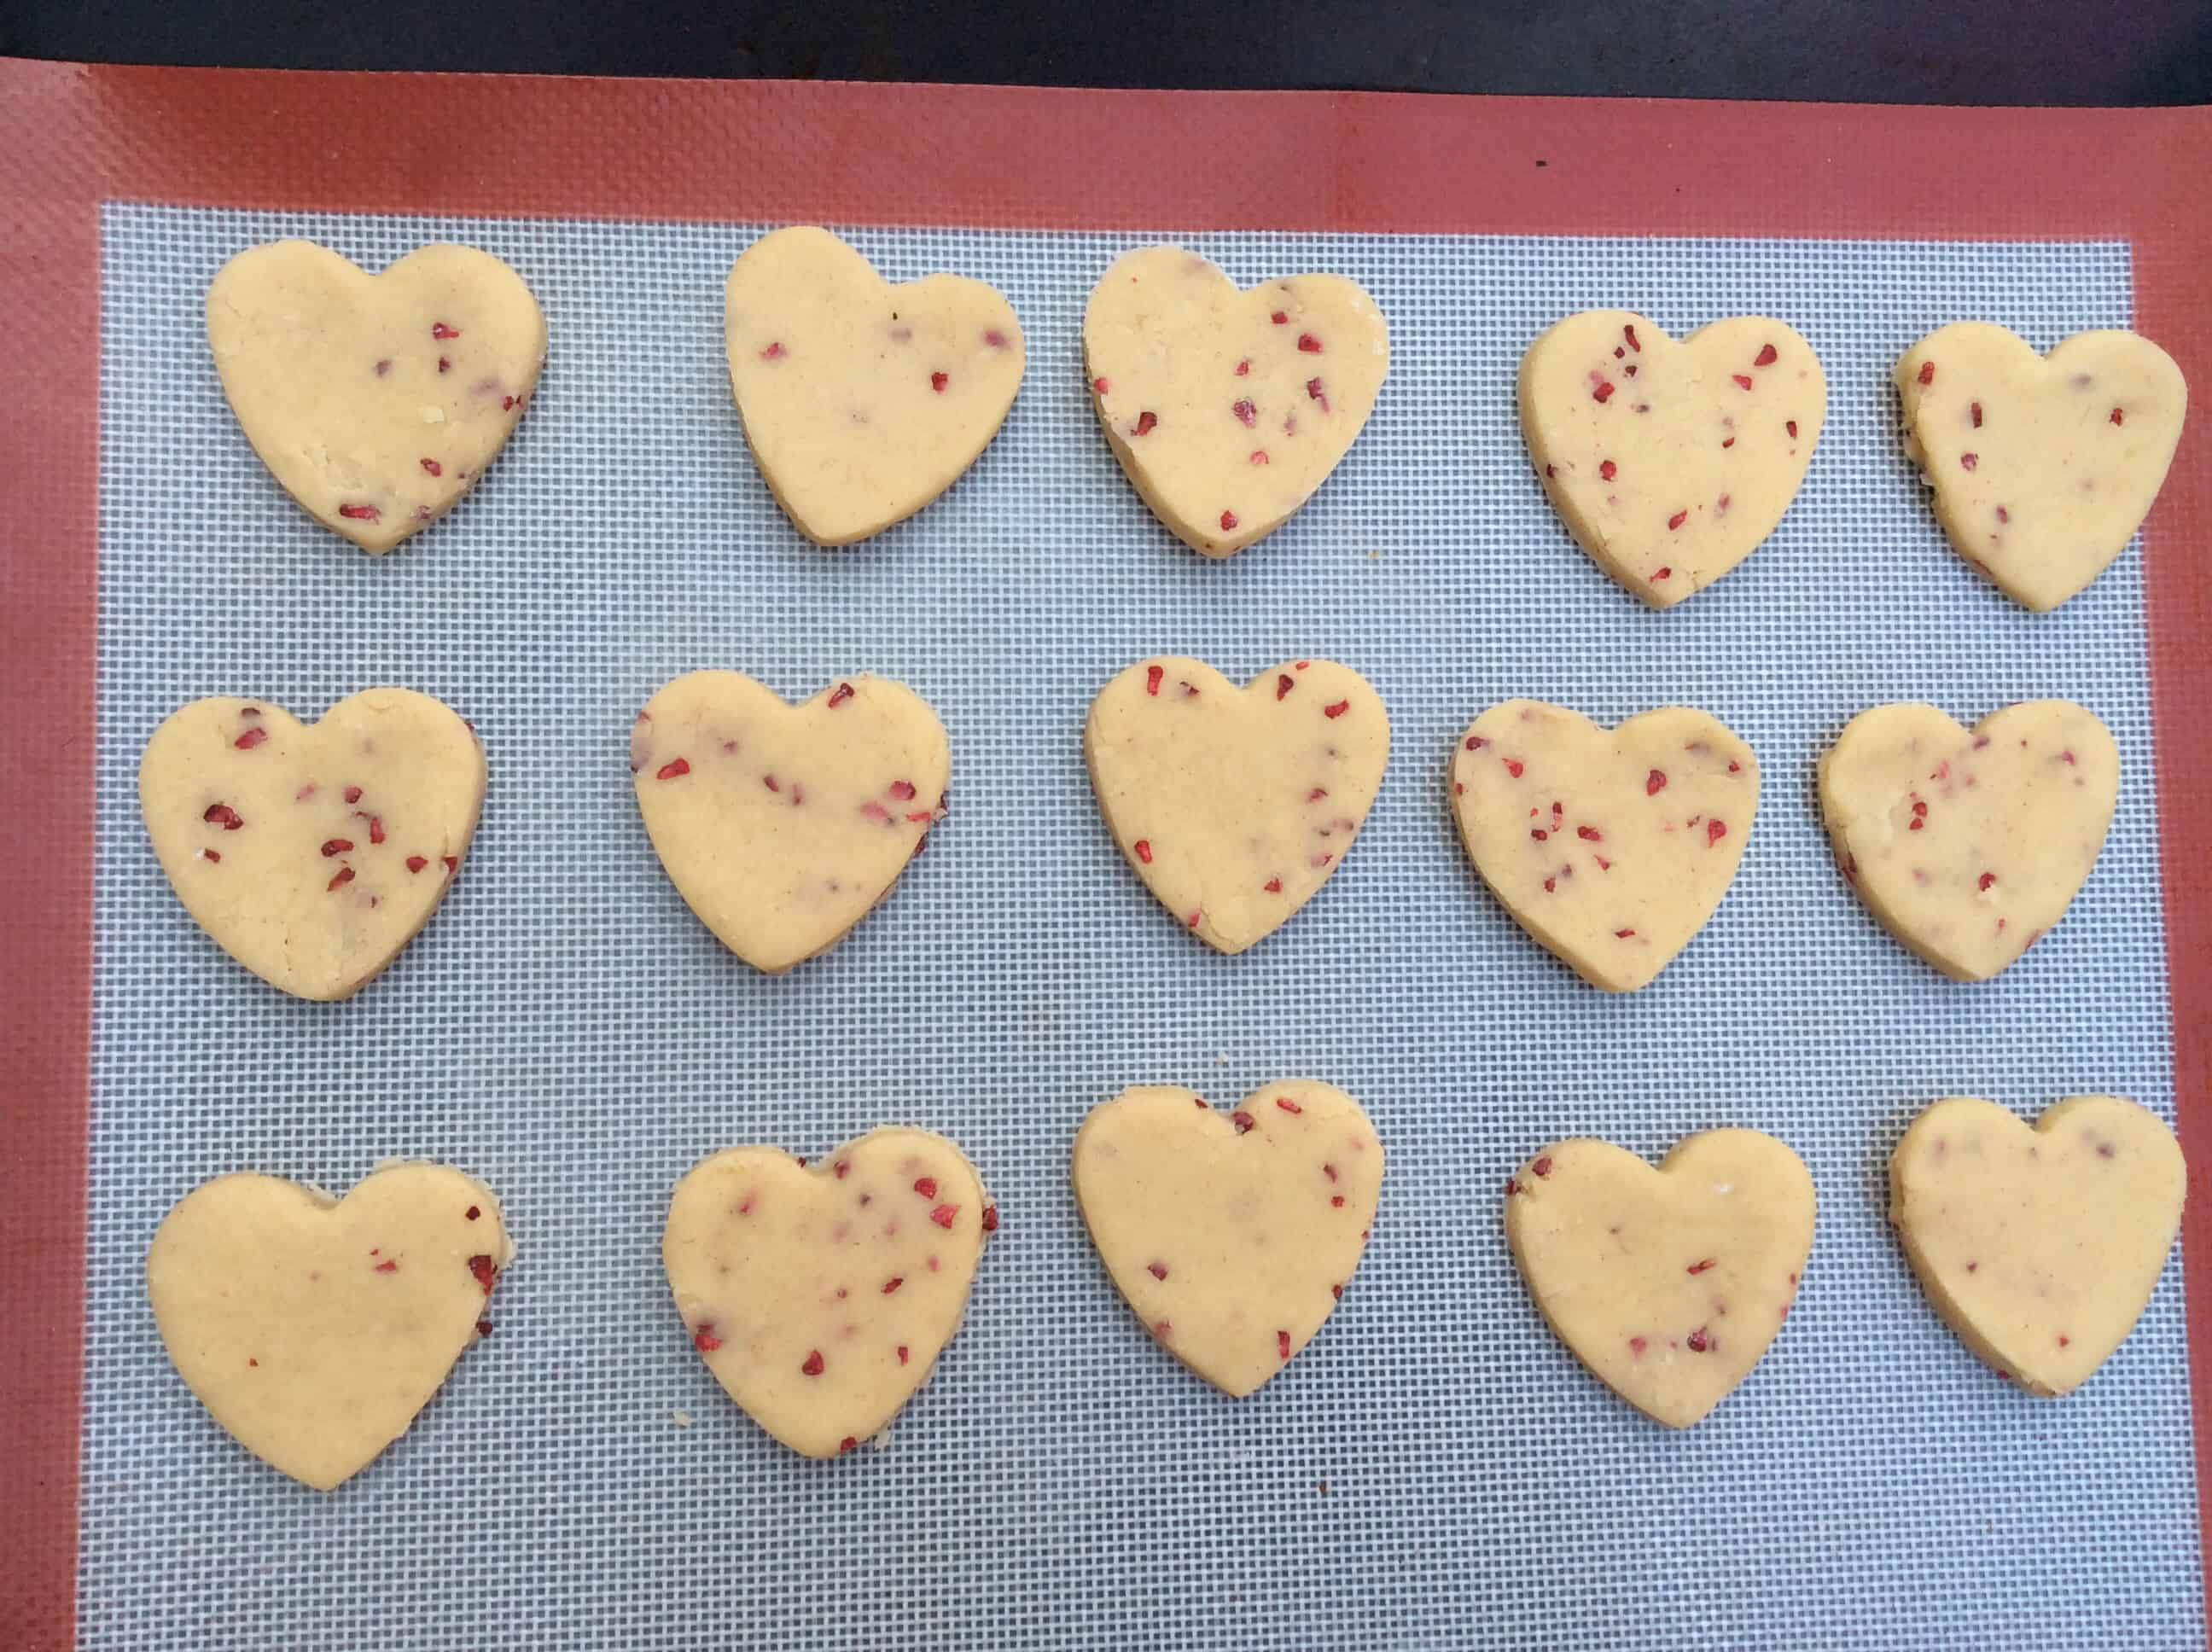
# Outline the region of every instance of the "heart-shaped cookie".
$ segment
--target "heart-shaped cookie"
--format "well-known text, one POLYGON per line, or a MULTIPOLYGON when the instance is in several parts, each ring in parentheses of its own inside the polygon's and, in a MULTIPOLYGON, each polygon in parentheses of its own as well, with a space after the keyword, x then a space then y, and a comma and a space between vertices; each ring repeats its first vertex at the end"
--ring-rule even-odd
POLYGON ((437 700, 402 688, 378 687, 351 695, 310 726, 269 701, 216 696, 195 701, 169 716, 147 744, 138 774, 142 810, 156 857, 193 920, 231 957, 279 990, 312 1000, 344 999, 377 975, 423 926, 456 876, 478 820, 485 788, 484 755, 471 726, 437 700))
POLYGON ((521 278, 500 259, 472 247, 436 243, 408 254, 374 277, 341 256, 307 241, 288 240, 254 246, 230 259, 210 283, 206 301, 207 333, 225 393, 250 443, 281 485, 318 520, 372 554, 381 554, 445 513, 473 486, 507 440, 537 386, 547 345, 544 316, 521 278))
POLYGON ((1292 1078, 1256 1090, 1226 1116, 1182 1087, 1133 1087, 1091 1110, 1076 1137, 1072 1163, 1074 1190, 1093 1242, 1115 1285, 1157 1340, 1198 1375, 1234 1398, 1251 1394, 1273 1376, 1320 1331, 1358 1263, 1375 1217, 1385 1157, 1370 1121, 1352 1097, 1324 1082, 1292 1078))
POLYGON ((1877 707, 1853 719, 1820 762, 1820 805, 1838 865, 1877 919, 1911 950, 1953 980, 1985 981, 2008 967, 2063 915, 2099 857, 2118 793, 2118 753, 2108 730, 2091 712, 2068 701, 2042 701, 2008 706, 1968 732, 1935 707, 1908 702, 1877 707))
POLYGON ((1522 430, 1547 493, 1577 542, 1619 583, 1653 607, 1670 607, 1728 573, 1771 533, 1797 493, 1823 425, 1826 405, 1824 373, 1810 343, 1784 323, 1757 315, 1714 321, 1678 343, 1646 318, 1622 310, 1578 313, 1557 323, 1531 343, 1519 367, 1518 398, 1522 430))
POLYGON ((987 1236, 997 1228, 997 1213, 965 1156, 946 1139, 914 1127, 879 1127, 810 1163, 773 1147, 731 1148, 700 1162, 676 1186, 664 1236, 664 1266, 687 1335, 726 1392, 775 1438, 807 1457, 835 1457, 882 1431, 927 1379, 959 1324, 987 1236))
POLYGON ((1679 707, 1651 710, 1607 731, 1573 710, 1529 701, 1510 701, 1485 711, 1460 738, 1451 767, 1452 804, 1465 847, 1477 871, 1519 925, 1590 983, 1609 992, 1631 991, 1648 984, 1709 919, 1733 880, 1754 820, 1759 796, 1759 766, 1750 748, 1709 714, 1679 707))
POLYGON ((328 1491, 362 1469, 408 1428, 465 1350, 491 1329, 481 1317, 498 1273, 513 1256, 496 1200, 474 1179, 441 1165, 409 1162, 374 1171, 339 1200, 312 1187, 254 1173, 228 1175, 199 1186, 172 1208, 155 1234, 145 1260, 149 1295, 160 1333, 179 1376, 219 1424, 251 1453, 307 1485, 328 1491))
POLYGON ((859 252, 822 228, 793 227, 763 236, 736 260, 726 284, 726 336, 731 383, 747 441, 769 488, 799 530, 818 545, 844 545, 869 537, 921 509, 949 488, 985 449, 1009 411, 1025 368, 1024 338, 1012 307, 995 288, 971 278, 941 273, 896 286, 885 282, 859 252))
POLYGON ((1098 693, 1085 723, 1085 753, 1095 790, 1109 830, 1144 884, 1182 923, 1219 951, 1235 955, 1284 923, 1341 865, 1377 793, 1389 754, 1389 724, 1381 699, 1356 671, 1328 660, 1301 659, 1261 672, 1241 690, 1199 659, 1162 655, 1127 668, 1098 693))
POLYGON ((1950 1097, 1930 1105, 1904 1133, 1890 1161, 1891 1219, 1931 1303, 1970 1349, 2002 1376, 2040 1395, 2063 1395, 2086 1380, 2129 1334, 2148 1301, 2178 1231, 2186 1186, 2185 1163, 2172 1133, 2155 1115, 2127 1098, 2082 1095, 2053 1103, 2032 1127, 2007 1109, 1983 1098, 1950 1097))
POLYGON ((759 683, 734 671, 702 671, 672 680, 641 710, 631 733, 630 762, 641 815, 656 852, 684 901, 730 951, 763 973, 779 974, 829 949, 884 897, 945 811, 950 755, 945 732, 929 705, 902 684, 863 674, 837 679, 796 708, 759 683))
POLYGON ((1115 456, 1146 506, 1182 541, 1207 557, 1228 557, 1276 530, 1311 497, 1358 438, 1381 389, 1389 365, 1388 325, 1372 301, 1357 283, 1339 276, 1307 274, 1272 281, 1242 293, 1215 264, 1179 247, 1159 246, 1134 250, 1115 262, 1091 292, 1084 319, 1084 355, 1096 411, 1115 456))
POLYGON ((2148 514, 2176 451, 2186 410, 2187 388, 2177 363, 2155 344, 2131 332, 2103 330, 2075 335, 2043 357, 2010 331, 1985 322, 1961 322, 1940 328, 1908 349, 1894 371, 1904 413, 1907 452, 1932 491, 1936 514, 1954 548, 2018 602, 2035 611, 2052 610, 2084 589, 2114 560, 2148 514))
POLYGON ((1698 1133, 1680 1143, 1656 1170, 1645 1159, 1606 1142, 1582 1138, 1552 1144, 1528 1160, 1506 1184, 1506 1235, 1516 1263, 1546 1321, 1593 1374, 1648 1418, 1678 1430, 1695 1424, 1744 1379, 1775 1337, 1794 1299, 1812 1242, 1815 1216, 1814 1184, 1800 1158, 1781 1141, 1758 1131, 1726 1127, 1698 1133))

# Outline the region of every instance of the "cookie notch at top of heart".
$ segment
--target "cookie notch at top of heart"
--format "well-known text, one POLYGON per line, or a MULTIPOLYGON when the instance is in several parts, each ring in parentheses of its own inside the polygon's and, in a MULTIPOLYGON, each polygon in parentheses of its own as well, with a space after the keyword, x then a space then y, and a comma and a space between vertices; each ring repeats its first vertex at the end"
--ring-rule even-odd
POLYGON ((1012 404, 1025 367, 1025 344, 1018 321, 1004 295, 979 280, 943 273, 895 286, 884 281, 863 256, 828 231, 806 225, 775 231, 757 241, 735 261, 726 283, 726 340, 731 386, 746 440, 766 484, 796 528, 816 544, 840 547, 869 538, 929 505, 966 471, 995 435, 1012 404))
POLYGON ((222 697, 199 700, 171 714, 149 739, 139 766, 139 793, 147 830, 162 869, 192 919, 233 958, 277 989, 311 1000, 344 999, 380 973, 428 920, 457 876, 477 825, 485 791, 484 754, 471 725, 438 701, 409 689, 368 689, 334 705, 318 724, 305 725, 270 701, 222 697))
POLYGON ((1101 689, 1085 720, 1085 749, 1094 790, 1110 833, 1142 883, 1182 925, 1221 953, 1241 953, 1285 922, 1342 865, 1378 792, 1389 750, 1389 720, 1380 697, 1354 670, 1323 659, 1291 660, 1260 673, 1241 689, 1200 659, 1164 655, 1129 666, 1101 689))
POLYGON ((1799 489, 1821 430, 1826 407, 1825 377, 1812 346, 1786 323, 1758 315, 1716 320, 1677 342, 1649 319, 1625 310, 1578 313, 1555 324, 1532 343, 1521 362, 1517 386, 1521 427, 1543 489, 1576 541, 1617 582, 1652 607, 1671 607, 1727 574, 1772 533, 1799 489))
POLYGON ((927 701, 899 683, 863 674, 838 678, 796 707, 762 683, 733 671, 701 671, 672 679, 641 709, 631 732, 629 761, 641 816, 656 853, 684 902, 726 948, 758 970, 778 975, 830 949, 883 899, 945 812, 950 750, 943 726, 927 701))
POLYGON ((1918 341, 1899 358, 1894 374, 1905 420, 1906 452, 1933 492, 1934 512, 1955 550, 2014 599, 2034 612, 2052 610, 2086 589, 2119 554, 2148 513, 2176 452, 2186 411, 2188 390, 2178 364, 2155 343, 2131 332, 2106 330, 2075 334, 2043 356, 2008 329, 1981 321, 1947 325, 1918 341))
POLYGON ((1708 921, 1732 884, 1755 820, 1759 794, 1759 768, 1751 748, 1708 713, 1680 707, 1645 712, 1607 731, 1574 710, 1530 701, 1510 701, 1486 710, 1460 737, 1451 767, 1451 801, 1466 851, 1482 879, 1523 930, 1593 985, 1609 992, 1634 991, 1650 983, 1708 921))
POLYGON ((216 275, 206 295, 206 332, 225 395, 250 443, 277 482, 319 522, 373 555, 383 554, 444 514, 475 485, 510 436, 537 387, 547 344, 544 316, 520 276, 497 258, 475 248, 443 243, 420 247, 374 276, 313 242, 289 240, 252 247, 234 257, 216 275))
POLYGON ((1222 270, 1197 254, 1164 245, 1135 250, 1117 259, 1091 291, 1083 322, 1085 369, 1096 412, 1116 459, 1146 506, 1181 540, 1206 557, 1226 558, 1273 531, 1305 504, 1349 450, 1370 415, 1389 368, 1388 327, 1379 310, 1358 284, 1340 276, 1310 274, 1280 278, 1241 292, 1222 270))

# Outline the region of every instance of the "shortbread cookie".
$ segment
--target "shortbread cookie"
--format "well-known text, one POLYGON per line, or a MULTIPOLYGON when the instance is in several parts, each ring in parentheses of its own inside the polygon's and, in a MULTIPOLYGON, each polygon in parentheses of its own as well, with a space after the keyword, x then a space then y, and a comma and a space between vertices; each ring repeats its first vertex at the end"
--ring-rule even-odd
POLYGON ((1513 700, 1488 709, 1461 737, 1451 767, 1452 803, 1468 853, 1486 883, 1522 928, 1593 985, 1611 992, 1632 991, 1650 982, 1709 919, 1732 881, 1753 826, 1759 798, 1759 768, 1751 748, 1707 713, 1677 707, 1650 711, 1607 731, 1569 708, 1513 700))
POLYGON ((1155 1339, 1198 1375, 1233 1397, 1248 1395, 1277 1373, 1319 1332, 1357 1267, 1375 1218, 1384 1153, 1369 1118, 1350 1095, 1320 1081, 1291 1078, 1256 1090, 1225 1116, 1186 1088, 1134 1087, 1092 1109, 1077 1136, 1073 1156, 1073 1186, 1089 1231, 1113 1280, 1155 1339))
POLYGON ((1908 349, 1894 370, 1904 412, 1907 452, 1932 489, 1936 514, 1954 548, 2017 601, 2034 611, 2054 609, 2087 586, 2124 549, 2150 509, 2176 450, 2186 411, 2187 389, 2178 365, 2157 345, 2130 332, 2102 330, 2075 335, 2042 357, 2009 330, 1984 322, 1960 322, 1940 328, 1908 349))
POLYGON ((1545 490, 1576 540, 1618 582, 1653 607, 1670 607, 1726 574, 1771 535, 1798 490, 1823 425, 1826 405, 1824 373, 1809 343, 1786 324, 1765 317, 1738 317, 1711 323, 1678 343, 1648 319, 1623 310, 1581 312, 1554 325, 1531 343, 1519 367, 1518 398, 1522 429, 1545 490))
POLYGON ((1516 1263, 1547 1323, 1595 1376, 1645 1415, 1674 1429, 1698 1422, 1747 1375, 1776 1335, 1796 1296, 1814 1236, 1816 1198, 1809 1172, 1786 1144, 1755 1130, 1729 1128, 1702 1132, 1679 1143, 1656 1170, 1643 1158, 1606 1142, 1579 1138, 1550 1145, 1524 1163, 1506 1185, 1506 1235, 1516 1263))
POLYGON ((258 245, 235 256, 218 272, 206 295, 207 334, 225 393, 250 443, 281 485, 317 519, 373 555, 386 552, 449 510, 478 480, 512 434, 537 386, 547 345, 544 316, 520 276, 498 258, 472 247, 436 243, 408 254, 374 277, 337 253, 301 240, 258 245))
POLYGON ((375 1170, 339 1200, 315 1188, 254 1173, 227 1175, 198 1187, 171 1210, 155 1233, 145 1262, 149 1292, 159 1333, 180 1376, 217 1422, 252 1453, 305 1485, 327 1491, 361 1470, 407 1429, 464 1351, 489 1330, 485 1301, 513 1254, 497 1202, 488 1188, 460 1172, 436 1164, 406 1162, 375 1170))
POLYGON ((758 240, 734 263, 726 286, 726 336, 731 383, 748 444, 770 489, 799 531, 819 545, 844 545, 863 539, 919 511, 947 489, 972 465, 1000 428, 1025 370, 1025 342, 1012 309, 996 288, 969 277, 943 274, 896 286, 884 282, 861 254, 823 228, 796 226, 758 240))
POLYGON ((2187 1176, 2173 1133, 2132 1100, 2087 1095, 2057 1102, 2032 1127, 1989 1100, 1945 1098, 1922 1113, 1901 1139, 1890 1162, 1891 1218, 1932 1305, 1973 1352, 2004 1377, 2039 1395, 2063 1395, 2086 1380, 2129 1334, 2148 1301, 2179 1230, 2187 1176))
POLYGON ((1381 700, 1357 671, 1325 659, 1297 659, 1261 672, 1241 690, 1200 660, 1162 655, 1128 667, 1100 690, 1085 722, 1085 748, 1091 779, 1109 828, 1143 883, 1183 925, 1222 953, 1240 953, 1282 924, 1333 874, 1347 853, 1377 792, 1389 755, 1389 724, 1381 700))
POLYGON ((700 1162, 676 1186, 664 1235, 664 1266, 686 1334, 725 1391, 775 1439, 808 1457, 834 1457, 881 1432, 928 1376, 960 1322, 987 1236, 998 1227, 997 1212, 966 1157, 946 1139, 915 1127, 879 1127, 811 1163, 769 1147, 731 1148, 700 1162))
POLYGON ((334 705, 319 723, 306 726, 271 702, 219 696, 191 702, 167 719, 147 744, 138 774, 142 808, 156 857, 192 918, 234 958, 281 991, 313 1000, 344 999, 375 977, 423 926, 457 875, 477 824, 486 787, 483 753, 471 726, 437 700, 401 688, 370 688, 334 705))
POLYGON ((881 901, 945 811, 950 756, 944 728, 926 701, 897 683, 862 674, 836 679, 796 708, 759 683, 734 671, 700 671, 672 680, 641 712, 631 733, 630 763, 641 814, 654 848, 685 902, 725 945, 758 970, 778 974, 827 950, 881 901))
POLYGON ((2106 726, 2083 707, 2064 701, 2041 701, 2006 707, 1969 732, 1933 707, 1906 702, 1875 708, 1853 719, 1820 762, 1820 805, 1838 865, 1875 915, 1900 941, 1946 975, 1967 981, 1988 979, 2008 966, 2063 915, 2095 862, 2112 821, 2118 785, 2118 752, 2106 726))
POLYGON ((1241 291, 1210 261, 1178 247, 1156 245, 1124 254, 1092 289, 1083 323, 1085 370, 1097 415, 1115 455, 1146 505, 1182 541, 1207 557, 1228 557, 1273 531, 1305 503, 1346 454, 1370 415, 1389 367, 1388 328, 1364 289, 1343 276, 1303 274, 1241 291))

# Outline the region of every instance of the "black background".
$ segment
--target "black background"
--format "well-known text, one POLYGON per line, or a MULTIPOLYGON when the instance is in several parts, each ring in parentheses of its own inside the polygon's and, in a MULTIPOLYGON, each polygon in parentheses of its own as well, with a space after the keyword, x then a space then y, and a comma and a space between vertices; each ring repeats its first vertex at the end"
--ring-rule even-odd
POLYGON ((1626 0, 1408 0, 1405 2, 1057 0, 1053 3, 866 3, 864 0, 549 0, 510 7, 461 0, 358 0, 356 4, 194 3, 194 0, 0 0, 0 54, 104 62, 285 68, 871 79, 1076 85, 1676 96, 1973 104, 2140 105, 2212 102, 2212 0, 1721 0, 1693 4, 1626 0))

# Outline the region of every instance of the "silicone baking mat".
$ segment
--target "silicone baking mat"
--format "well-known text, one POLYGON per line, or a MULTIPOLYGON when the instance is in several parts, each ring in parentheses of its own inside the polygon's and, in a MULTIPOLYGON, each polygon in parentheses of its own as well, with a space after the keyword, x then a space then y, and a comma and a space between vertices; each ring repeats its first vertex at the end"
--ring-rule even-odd
POLYGON ((97 216, 97 628, 88 1158, 82 1276, 75 1640, 84 1647, 1123 1647, 2199 1646, 2205 1627, 2180 1257, 2131 1339, 2079 1394, 2054 1404, 1997 1383, 1929 1312, 1883 1221, 1883 1165, 1903 1123, 1936 1095, 1978 1092, 2028 1113, 2072 1090, 2117 1090, 2175 1117, 2177 1030, 2168 981, 2175 790, 2140 547, 2055 616, 2021 613, 1948 550, 1898 448, 1887 367, 1921 332, 1965 314, 2005 321, 2036 343, 2136 319, 2138 251, 2125 236, 1947 238, 1230 231, 1214 213, 1037 229, 1032 208, 971 199, 948 228, 869 211, 498 216, 222 206, 110 200, 97 216), (309 1494, 252 1461, 209 1421, 167 1366, 144 1303, 139 1259, 167 1206, 205 1176, 246 1165, 343 1189, 388 1155, 449 1159, 499 1191, 520 1248, 477 1346, 401 1442, 335 1496, 309 1494), (453 896, 388 975, 349 1005, 301 1005, 252 982, 195 930, 162 882, 136 817, 136 756, 160 717, 198 694, 250 690, 306 715, 386 680, 435 693, 477 722, 491 768, 484 824, 453 896), (722 1397, 683 1337, 658 1267, 666 1190, 704 1152, 756 1139, 810 1153, 895 1120, 946 1131, 977 1161, 1004 1213, 961 1333, 882 1449, 817 1465, 785 1453, 722 1397), (206 279, 238 247, 292 234, 377 267, 428 239, 466 240, 513 263, 548 311, 547 375, 507 454, 452 518, 380 562, 318 530, 265 477, 222 403, 200 331, 206 279), (1095 1262, 1065 1181, 1067 1145, 1085 1109, 1130 1082, 1184 1082, 1224 1103, 1286 1073, 1328 1078, 1362 1097, 1391 1156, 1370 1253, 1322 1335, 1258 1396, 1223 1400, 1156 1350, 1095 1262), (624 753, 635 709, 667 677, 705 665, 747 670, 793 698, 856 669, 900 678, 933 701, 952 737, 953 815, 884 906, 827 957, 770 981, 731 961, 674 896, 637 822, 624 753), (1030 374, 1004 433, 949 496, 882 539, 837 554, 799 541, 745 455, 720 352, 720 276, 756 234, 790 217, 828 218, 895 279, 951 268, 1005 289, 1028 333, 1030 374), (1158 527, 1112 464, 1082 389, 1078 330, 1090 283, 1121 249, 1161 238, 1198 247, 1243 282, 1312 267, 1358 277, 1390 319, 1395 365, 1371 424, 1336 477, 1285 531, 1226 565, 1201 562, 1158 527), (1804 492, 1775 537, 1728 580, 1663 616, 1620 594, 1570 542, 1535 489, 1513 420, 1512 371, 1528 339, 1562 313, 1604 302, 1638 308, 1674 332, 1743 311, 1787 317, 1820 352, 1833 399, 1804 492), (1668 1435, 1610 1398, 1542 1327, 1501 1240, 1502 1181, 1541 1141, 1592 1133, 1650 1153, 1723 1122, 1781 1134, 1814 1169, 1821 1221, 1802 1296, 1766 1360, 1704 1425, 1668 1435), (1506 920, 1464 863, 1442 795, 1451 738, 1484 705, 1522 693, 1613 720, 1669 701, 1709 708, 1760 751, 1765 794, 1739 878, 1714 921, 1650 989, 1612 999, 1580 985, 1506 920), (1088 698, 1121 665, 1167 650, 1200 653, 1238 679, 1293 654, 1327 653, 1366 673, 1393 714, 1392 766, 1358 850, 1297 920, 1240 959, 1197 947, 1128 876, 1097 817, 1079 756, 1088 698), (1813 761, 1856 710, 1924 697, 1965 718, 2045 694, 2089 704, 2120 741, 2123 798, 2106 849, 2065 923, 1996 983, 1947 984, 1877 930, 1833 870, 1814 812, 1813 761))

